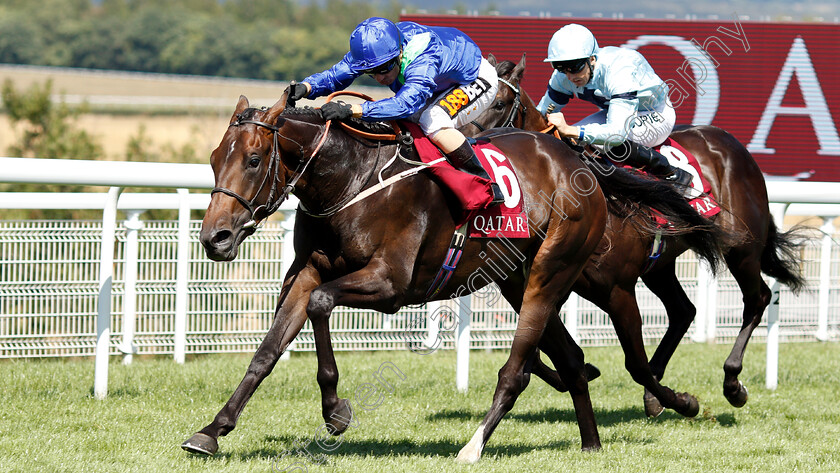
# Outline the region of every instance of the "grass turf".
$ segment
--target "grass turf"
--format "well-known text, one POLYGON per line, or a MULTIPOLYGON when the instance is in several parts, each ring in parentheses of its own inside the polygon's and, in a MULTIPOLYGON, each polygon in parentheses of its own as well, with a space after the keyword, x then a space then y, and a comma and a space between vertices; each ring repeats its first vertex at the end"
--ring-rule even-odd
POLYGON ((585 349, 587 360, 600 368, 603 376, 589 384, 603 448, 596 453, 580 453, 580 440, 571 400, 535 378, 491 438, 479 463, 474 466, 455 465, 454 456, 472 435, 490 405, 498 371, 508 356, 502 352, 471 352, 470 392, 461 395, 454 388, 455 353, 443 352, 422 356, 410 352, 338 353, 340 396, 361 401, 370 385, 384 386, 374 375, 385 362, 392 362, 406 377, 383 371, 395 392, 380 389, 367 398, 367 411, 356 401, 357 424, 342 437, 331 439, 333 451, 321 450, 313 440, 321 425, 319 390, 315 378, 315 354, 294 353, 290 361, 280 362, 249 403, 232 433, 219 439, 220 449, 215 457, 192 456, 178 448, 181 442, 210 422, 244 375, 250 356, 201 356, 179 366, 168 359, 140 359, 128 367, 112 361, 109 397, 101 402, 92 398, 93 360, 7 360, 0 362, 0 471, 100 472, 317 471, 365 472, 418 471, 629 471, 726 471, 840 471, 840 409, 837 402, 840 385, 840 347, 836 344, 782 344, 781 348, 779 388, 772 392, 764 388, 764 344, 750 346, 741 379, 750 390, 750 400, 741 410, 731 407, 721 395, 722 367, 729 345, 680 345, 664 381, 675 389, 693 392, 701 402, 701 414, 689 420, 669 411, 650 421, 643 416, 642 391, 623 369, 623 355, 618 347, 585 349))

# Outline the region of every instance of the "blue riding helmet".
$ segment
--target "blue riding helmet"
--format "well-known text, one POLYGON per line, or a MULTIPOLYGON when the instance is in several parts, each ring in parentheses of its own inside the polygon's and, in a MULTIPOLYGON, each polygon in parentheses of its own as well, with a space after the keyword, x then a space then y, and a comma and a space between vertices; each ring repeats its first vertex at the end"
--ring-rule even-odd
POLYGON ((387 19, 379 17, 371 17, 361 22, 350 35, 350 53, 352 60, 350 67, 356 72, 362 72, 379 66, 394 58, 400 53, 402 45, 402 36, 400 31, 394 23, 387 19))

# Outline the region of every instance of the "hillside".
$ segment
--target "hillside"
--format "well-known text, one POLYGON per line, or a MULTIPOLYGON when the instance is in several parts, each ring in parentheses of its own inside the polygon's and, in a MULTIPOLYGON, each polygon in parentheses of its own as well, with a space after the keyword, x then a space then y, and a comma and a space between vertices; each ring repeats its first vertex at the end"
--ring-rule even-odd
MULTIPOLYGON (((239 95, 246 95, 254 106, 270 106, 280 97, 288 83, 282 82, 161 74, 133 73, 76 69, 7 65, 0 65, 0 82, 10 79, 18 90, 24 90, 34 83, 42 83, 52 79, 54 93, 52 101, 74 105, 87 104, 91 112, 80 117, 78 125, 100 139, 107 159, 118 160, 123 159, 128 141, 143 129, 153 148, 193 146, 202 163, 219 141, 239 95)), ((11 128, 6 115, 0 115, 0 154, 5 155, 7 147, 19 132, 11 128)), ((391 93, 386 88, 356 87, 352 89, 380 99, 391 93)), ((300 103, 306 105, 319 106, 323 99, 300 103)))

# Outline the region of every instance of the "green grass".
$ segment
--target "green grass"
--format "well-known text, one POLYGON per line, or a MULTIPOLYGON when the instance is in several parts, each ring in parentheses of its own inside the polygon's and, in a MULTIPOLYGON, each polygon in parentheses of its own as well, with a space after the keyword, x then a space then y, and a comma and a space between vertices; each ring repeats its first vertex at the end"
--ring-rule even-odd
MULTIPOLYGON (((235 430, 220 440, 220 452, 212 458, 192 456, 178 448, 181 442, 210 422, 243 376, 250 356, 207 356, 195 358, 180 367, 168 359, 142 359, 127 367, 115 360, 110 366, 110 394, 104 402, 92 398, 93 360, 0 361, 0 471, 170 472, 269 471, 300 465, 299 471, 363 472, 492 471, 702 472, 763 471, 840 471, 840 406, 840 347, 836 344, 782 344, 779 388, 772 392, 764 388, 764 344, 751 345, 741 378, 750 390, 750 401, 741 409, 732 408, 721 395, 722 367, 728 345, 682 345, 665 379, 673 388, 694 393, 701 402, 701 415, 689 420, 669 411, 654 420, 645 420, 641 405, 642 391, 623 369, 623 356, 618 348, 587 348, 587 360, 602 369, 602 376, 590 384, 603 450, 595 453, 580 453, 580 439, 569 395, 554 392, 536 377, 491 438, 479 463, 473 466, 456 465, 453 457, 471 437, 490 404, 498 370, 507 353, 472 352, 469 393, 461 395, 454 390, 454 352, 422 356, 408 352, 338 353, 341 396, 353 398, 354 390, 374 380, 372 375, 383 362, 391 361, 405 373, 405 380, 394 381, 396 392, 384 394, 382 404, 368 411, 356 407, 358 423, 327 456, 327 465, 314 464, 300 453, 277 459, 297 442, 308 442, 322 424, 314 354, 293 354, 291 361, 279 363, 248 404, 235 430)), ((309 451, 324 454, 312 442, 309 451)))

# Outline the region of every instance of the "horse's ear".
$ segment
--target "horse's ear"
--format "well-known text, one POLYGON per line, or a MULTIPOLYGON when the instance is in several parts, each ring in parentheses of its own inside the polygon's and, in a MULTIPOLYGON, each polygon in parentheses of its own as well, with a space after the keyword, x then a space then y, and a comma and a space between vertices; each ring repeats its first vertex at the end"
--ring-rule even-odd
POLYGON ((520 82, 524 74, 526 61, 526 55, 524 52, 518 64, 514 68, 512 72, 510 77, 518 83, 520 82))
POLYGON ((497 66, 497 60, 493 54, 491 53, 489 53, 487 57, 487 61, 493 66, 497 66))
POLYGON ((265 122, 271 124, 275 124, 279 116, 285 108, 286 104, 289 94, 289 88, 286 89, 281 97, 268 111, 265 117, 265 122))
POLYGON ((243 112, 243 111, 249 107, 249 102, 246 96, 241 95, 238 101, 234 112, 231 118, 231 123, 237 120, 237 116, 243 112))

